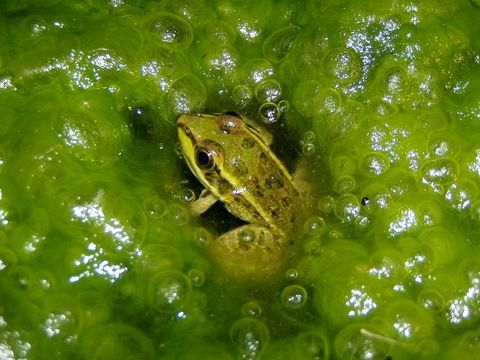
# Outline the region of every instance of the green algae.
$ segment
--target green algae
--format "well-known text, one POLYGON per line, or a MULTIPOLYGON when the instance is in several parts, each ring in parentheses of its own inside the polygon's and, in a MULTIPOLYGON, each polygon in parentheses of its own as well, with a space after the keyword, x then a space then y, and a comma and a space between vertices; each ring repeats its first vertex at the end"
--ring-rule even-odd
POLYGON ((112 358, 167 359, 264 359, 441 358, 479 356, 478 340, 480 263, 478 246, 480 166, 479 128, 480 112, 479 1, 438 2, 306 1, 163 1, 123 0, 71 2, 27 0, 0 4, 0 71, 0 357, 7 359, 108 359, 112 358), (275 135, 274 148, 289 167, 301 154, 309 159, 317 204, 296 237, 300 250, 280 281, 260 287, 235 284, 217 273, 203 250, 203 244, 236 221, 219 206, 201 219, 192 218, 187 205, 201 190, 180 159, 175 132, 175 120, 181 113, 241 111, 260 119, 275 135))

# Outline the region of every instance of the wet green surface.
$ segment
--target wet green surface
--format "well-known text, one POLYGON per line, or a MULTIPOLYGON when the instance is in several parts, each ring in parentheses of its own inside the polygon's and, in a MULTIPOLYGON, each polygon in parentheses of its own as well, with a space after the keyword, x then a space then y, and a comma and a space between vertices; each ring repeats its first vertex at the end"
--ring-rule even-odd
POLYGON ((63 2, 54 0, 39 2, 27 0, 0 4, 0 250, 0 359, 323 359, 400 359, 477 358, 480 354, 480 261, 478 229, 480 218, 480 1, 355 1, 163 1, 119 0, 63 2), (258 286, 236 285, 217 272, 204 252, 201 243, 232 223, 229 214, 218 208, 200 219, 193 219, 187 209, 192 190, 198 195, 200 189, 180 158, 174 124, 180 113, 233 111, 254 115, 275 134, 274 148, 290 168, 297 157, 306 156, 314 170, 311 180, 317 187, 318 204, 294 239, 301 247, 280 282, 258 286))

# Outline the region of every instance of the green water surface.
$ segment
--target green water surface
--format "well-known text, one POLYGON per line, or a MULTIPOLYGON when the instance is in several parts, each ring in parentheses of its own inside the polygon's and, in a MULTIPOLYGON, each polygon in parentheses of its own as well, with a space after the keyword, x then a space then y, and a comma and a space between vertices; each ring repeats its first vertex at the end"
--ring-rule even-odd
POLYGON ((480 355, 480 0, 319 1, 136 0, 26 1, 0 2, 0 359, 478 359, 480 355), (231 215, 219 208, 199 219, 192 218, 187 206, 201 189, 180 157, 174 123, 181 113, 236 111, 254 116, 275 134, 274 148, 291 169, 296 158, 307 158, 312 170, 311 181, 316 187, 315 206, 294 238, 299 251, 279 281, 260 285, 238 284, 220 275, 204 252, 203 244, 232 223, 231 215))

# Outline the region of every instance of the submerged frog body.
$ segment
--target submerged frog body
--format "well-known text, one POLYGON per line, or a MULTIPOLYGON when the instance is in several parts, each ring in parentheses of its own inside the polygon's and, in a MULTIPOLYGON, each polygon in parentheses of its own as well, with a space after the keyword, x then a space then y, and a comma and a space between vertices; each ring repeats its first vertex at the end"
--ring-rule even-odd
POLYGON ((293 242, 291 238, 301 206, 300 194, 286 168, 270 150, 267 136, 250 124, 238 117, 229 115, 184 115, 178 119, 177 124, 179 140, 183 155, 190 169, 205 188, 200 197, 192 205, 193 213, 201 214, 217 201, 221 201, 229 212, 247 223, 223 234, 206 245, 209 252, 217 266, 232 278, 248 280, 263 280, 271 278, 279 272, 288 257, 293 242))

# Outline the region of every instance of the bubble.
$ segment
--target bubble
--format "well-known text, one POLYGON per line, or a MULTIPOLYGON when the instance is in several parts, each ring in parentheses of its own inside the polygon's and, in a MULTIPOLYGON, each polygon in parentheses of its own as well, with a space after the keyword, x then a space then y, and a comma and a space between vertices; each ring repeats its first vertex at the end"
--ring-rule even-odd
POLYGON ((436 341, 432 339, 421 339, 416 343, 413 351, 418 357, 419 358, 432 358, 439 355, 440 348, 440 344, 436 341))
POLYGON ((458 164, 454 161, 445 157, 440 159, 430 160, 425 162, 421 169, 422 178, 424 182, 430 183, 434 183, 445 184, 450 182, 456 179, 458 171, 458 164))
POLYGON ((441 94, 442 94, 441 75, 433 69, 430 71, 426 71, 422 73, 417 73, 416 84, 418 84, 418 88, 414 89, 422 96, 419 100, 431 106, 438 103, 442 97, 441 94))
POLYGON ((439 225, 441 224, 443 217, 443 213, 439 206, 437 202, 429 200, 424 200, 419 203, 416 209, 416 212, 421 225, 428 227, 439 225))
POLYGON ((211 233, 206 229, 201 227, 201 228, 196 229, 195 233, 194 234, 194 239, 197 244, 201 246, 205 246, 207 244, 212 241, 213 238, 211 233))
POLYGON ((232 100, 233 104, 236 109, 244 109, 246 108, 252 103, 253 99, 253 93, 251 89, 247 86, 245 85, 236 85, 232 91, 232 100))
POLYGON ((141 57, 139 57, 139 62, 138 66, 140 75, 148 79, 153 79, 158 82, 158 88, 163 92, 170 82, 171 81, 180 77, 186 75, 186 69, 189 69, 189 61, 183 52, 165 46, 157 43, 150 44, 146 44, 141 57))
POLYGON ((245 63, 242 69, 242 74, 245 82, 250 85, 258 84, 263 81, 270 78, 274 76, 274 71, 272 66, 268 60, 261 58, 256 58, 258 59, 253 59, 245 63))
MULTIPOLYGON (((212 14, 205 9, 198 1, 186 0, 167 0, 162 2, 162 4, 160 8, 164 8, 171 13, 177 14, 183 18, 188 19, 191 24, 201 25, 212 24, 212 14)), ((147 5, 153 6, 152 7, 151 11, 159 11, 158 3, 154 2, 147 5)))
POLYGON ((286 309, 291 310, 296 310, 302 308, 306 304, 307 300, 307 292, 305 288, 299 285, 292 284, 294 285, 289 285, 284 288, 280 296, 282 304, 286 309))
POLYGON ((30 267, 22 266, 17 265, 11 268, 8 272, 8 276, 17 287, 22 290, 30 290, 34 287, 35 279, 35 272, 30 267))
POLYGON ((205 275, 203 271, 199 269, 190 269, 187 275, 190 280, 192 285, 196 287, 201 287, 205 282, 205 275))
POLYGON ((342 231, 338 230, 330 230, 328 234, 330 240, 334 241, 337 240, 344 239, 344 235, 342 231))
POLYGON ((364 174, 372 176, 379 176, 383 174, 388 170, 390 166, 390 162, 388 157, 384 154, 379 152, 372 152, 364 155, 361 160, 360 164, 360 168, 364 174))
POLYGON ((404 257, 403 262, 403 266, 407 274, 412 285, 417 285, 422 284, 432 271, 435 266, 431 247, 415 238, 405 236, 398 238, 398 246, 404 257))
POLYGON ((279 120, 280 116, 280 113, 278 108, 276 104, 267 102, 268 103, 264 103, 258 108, 258 113, 260 117, 265 124, 271 124, 275 123, 279 120))
POLYGON ((316 114, 316 110, 315 106, 318 106, 313 101, 313 97, 320 92, 321 86, 319 82, 315 80, 310 80, 299 83, 297 86, 294 93, 294 105, 298 112, 302 115, 306 117, 312 117, 316 114))
POLYGON ((146 198, 143 202, 143 207, 146 213, 149 217, 157 219, 161 218, 166 215, 167 210, 167 206, 164 200, 157 196, 153 196, 146 198))
POLYGON ((430 154, 437 157, 441 157, 450 156, 454 155, 458 153, 460 149, 460 141, 456 135, 450 131, 442 130, 437 130, 429 133, 427 143, 427 148, 430 154))
POLYGON ((196 197, 195 193, 192 189, 188 189, 182 189, 177 195, 180 200, 186 203, 190 203, 194 201, 195 201, 196 197))
POLYGON ((393 341, 387 337, 381 329, 377 329, 369 324, 353 324, 343 328, 335 337, 334 342, 334 346, 336 358, 341 359, 388 359, 393 341))
POLYGON ((251 244, 255 241, 256 237, 256 236, 255 232, 251 229, 249 228, 245 228, 238 233, 239 239, 240 242, 246 244, 251 244))
POLYGON ((190 218, 188 210, 183 206, 177 204, 173 204, 168 208, 167 213, 169 219, 175 221, 177 224, 182 225, 188 222, 189 218, 190 218))
POLYGON ((333 157, 330 161, 329 166, 332 174, 335 178, 339 177, 343 175, 353 175, 356 171, 356 164, 354 160, 350 157, 346 155, 341 154, 333 157))
POLYGON ((355 180, 352 176, 346 175, 345 176, 341 176, 336 179, 333 185, 333 190, 338 193, 340 194, 347 193, 351 193, 355 190, 356 186, 356 182, 355 180))
POLYGON ((208 24, 207 29, 207 34, 210 34, 209 38, 213 38, 217 42, 224 45, 230 45, 234 43, 236 38, 236 33, 234 28, 229 24, 223 21, 215 21, 208 24))
POLYGON ((5 246, 0 246, 0 272, 6 269, 13 267, 17 263, 18 259, 15 253, 9 248, 5 246))
POLYGON ((354 224, 360 229, 365 229, 370 225, 371 221, 369 217, 364 215, 360 215, 355 219, 354 224))
POLYGON ((52 289, 57 286, 56 285, 56 280, 54 274, 51 273, 47 271, 41 271, 37 273, 37 283, 39 286, 39 290, 48 290, 52 289))
POLYGON ((448 290, 449 297, 447 299, 447 304, 444 315, 449 324, 456 326, 471 326, 477 323, 480 316, 478 304, 479 300, 480 266, 477 252, 472 252, 470 247, 467 254, 464 250, 462 261, 458 264, 455 272, 451 272, 452 277, 448 284, 451 288, 443 287, 443 291, 448 290))
POLYGON ((316 150, 315 144, 310 142, 302 142, 301 144, 301 148, 302 154, 306 156, 306 157, 310 157, 314 155, 316 150))
POLYGON ((475 177, 480 176, 480 144, 475 144, 475 145, 472 149, 468 151, 467 156, 467 160, 468 158, 466 165, 468 170, 472 175, 477 176, 475 177))
POLYGON ((317 235, 321 233, 325 227, 325 221, 322 217, 318 216, 313 216, 306 220, 305 224, 304 225, 305 233, 309 235, 317 235))
MULTIPOLYGON (((91 104, 87 105, 89 100, 85 99, 84 104, 76 103, 70 105, 74 110, 70 110, 68 107, 60 112, 55 126, 58 136, 61 140, 64 146, 65 150, 79 160, 93 163, 110 162, 114 159, 118 158, 118 154, 121 153, 130 135, 127 125, 117 112, 113 111, 108 115, 101 109, 96 108, 91 104)), ((58 161, 66 161, 64 154, 59 154, 58 161)), ((54 151, 50 151, 50 157, 54 155, 54 151)), ((107 105, 108 100, 102 99, 107 105)), ((53 162, 49 165, 54 166, 53 162)), ((97 102, 102 100, 96 99, 97 102)))
POLYGON ((347 136, 360 128, 361 125, 365 118, 363 115, 364 111, 364 105, 360 103, 350 100, 346 100, 336 113, 326 119, 326 123, 323 130, 328 134, 328 138, 337 139, 347 136))
POLYGON ((300 28, 296 26, 287 26, 279 29, 270 34, 264 41, 262 50, 265 57, 266 58, 273 63, 277 63, 281 61, 289 52, 291 48, 295 41, 297 35, 300 30, 300 28))
POLYGON ((306 242, 304 246, 304 252, 308 255, 314 256, 318 256, 321 255, 323 247, 322 246, 321 242, 317 239, 313 239, 313 240, 306 242))
POLYGON ((209 49, 203 57, 203 65, 201 69, 202 73, 207 77, 215 81, 221 82, 234 83, 238 82, 237 70, 238 66, 239 56, 237 52, 234 48, 226 47, 220 47, 215 49, 209 49))
POLYGON ((22 26, 24 31, 28 32, 28 36, 32 38, 37 38, 41 35, 52 31, 53 26, 45 17, 37 15, 30 15, 32 16, 25 17, 22 21, 22 26))
MULTIPOLYGON (((462 348, 466 350, 472 354, 474 354, 473 358, 480 353, 480 330, 478 329, 474 329, 476 330, 472 330, 466 331, 463 335, 462 333, 461 339, 459 343, 461 347, 462 348)), ((480 8, 480 1, 478 4, 480 8)))
POLYGON ((421 243, 427 245, 430 252, 432 252, 433 257, 436 266, 450 263, 456 259, 460 246, 457 245, 457 237, 450 233, 448 229, 444 227, 435 227, 433 228, 429 228, 425 230, 420 234, 419 239, 421 243))
POLYGON ((199 113, 204 109, 207 98, 205 86, 203 84, 198 78, 191 74, 187 74, 173 82, 167 90, 169 105, 176 116, 186 113, 199 113))
POLYGON ((316 149, 315 144, 315 133, 312 131, 306 131, 300 143, 302 152, 304 155, 308 157, 313 155, 314 154, 316 149))
POLYGON ((360 80, 362 75, 362 65, 358 54, 350 48, 345 48, 332 51, 327 55, 325 62, 325 71, 327 75, 333 77, 338 84, 346 86, 352 85, 360 80))
POLYGON ((386 117, 395 115, 398 111, 397 107, 396 106, 384 101, 375 101, 369 104, 369 106, 370 112, 377 115, 381 117, 386 117))
POLYGON ((42 325, 43 330, 48 338, 60 338, 67 343, 75 340, 79 332, 83 326, 83 318, 84 312, 76 298, 65 293, 61 292, 56 292, 44 297, 43 311, 45 318, 42 325))
POLYGON ((468 209, 477 198, 478 196, 478 190, 477 185, 473 182, 467 179, 462 179, 451 184, 447 189, 445 193, 445 198, 450 204, 450 206, 457 210, 462 211, 468 209))
POLYGON ((256 301, 249 301, 242 306, 241 311, 244 316, 252 318, 259 318, 262 314, 262 309, 258 302, 256 301))
POLYGON ((154 17, 154 18, 149 21, 148 26, 149 29, 162 43, 182 48, 186 48, 190 46, 193 38, 193 33, 189 24, 180 17, 176 15, 168 13, 164 13, 154 17))
POLYGON ((478 200, 473 202, 469 209, 469 212, 471 219, 477 222, 480 222, 480 200, 479 202, 478 200))
POLYGON ((323 196, 318 200, 317 207, 322 213, 327 214, 331 213, 331 212, 333 209, 335 200, 334 199, 332 196, 323 196))
POLYGON ((315 133, 314 131, 308 130, 303 135, 302 140, 306 142, 314 142, 316 138, 315 133))
POLYGON ((388 172, 388 179, 386 182, 388 186, 391 195, 400 198, 408 194, 412 194, 417 192, 417 182, 413 174, 409 171, 401 169, 393 169, 388 172))
POLYGON ((295 342, 296 348, 301 358, 310 359, 316 359, 321 360, 330 358, 329 342, 327 337, 324 333, 317 331, 311 330, 313 331, 306 331, 301 333, 296 337, 295 342))
POLYGON ((259 320, 250 318, 242 318, 234 323, 230 329, 230 337, 237 350, 240 352, 241 358, 248 359, 252 359, 259 358, 268 344, 270 339, 269 331, 266 325, 259 320))
POLYGON ((382 286, 387 286, 393 289, 397 284, 397 286, 401 284, 405 276, 401 255, 397 250, 387 247, 379 249, 371 255, 367 272, 372 277, 377 281, 385 283, 382 286))
POLYGON ((294 268, 290 268, 285 271, 285 280, 289 281, 290 282, 297 280, 299 276, 299 272, 298 269, 294 268))
POLYGON ((385 321, 390 324, 391 329, 395 331, 396 335, 396 339, 406 341, 418 340, 431 337, 434 331, 434 327, 433 314, 411 300, 398 300, 389 303, 386 310, 385 321))
POLYGON ((418 297, 417 302, 425 308, 434 312, 439 313, 443 311, 445 307, 445 300, 441 293, 437 290, 432 288, 425 288, 419 293, 418 297))
POLYGON ((354 222, 359 215, 360 211, 360 205, 358 199, 355 195, 351 194, 343 194, 335 200, 334 209, 334 213, 338 219, 339 219, 343 222, 348 222, 346 223, 354 222))
POLYGON ((286 100, 280 100, 277 105, 280 113, 281 117, 286 117, 288 112, 290 108, 290 103, 286 100))
POLYGON ((388 210, 384 216, 384 224, 385 228, 384 231, 392 237, 397 237, 413 231, 419 228, 419 220, 414 208, 413 208, 407 204, 396 204, 396 206, 390 206, 388 210))
POLYGON ((136 327, 129 326, 123 323, 107 323, 90 329, 82 339, 83 345, 79 347, 84 354, 84 357, 94 360, 110 359, 114 358, 121 359, 135 359, 154 360, 154 346, 148 337, 136 327))
POLYGON ((259 83, 255 89, 255 94, 256 98, 259 103, 271 102, 275 103, 279 101, 282 95, 282 90, 281 86, 278 81, 272 79, 268 79, 259 83))
POLYGON ((174 270, 164 270, 148 279, 147 300, 148 304, 154 309, 159 311, 173 313, 186 303, 191 293, 191 286, 190 279, 181 272, 174 270))
POLYGON ((387 102, 396 104, 405 102, 407 97, 409 96, 409 82, 408 75, 405 68, 398 66, 394 66, 386 71, 383 78, 384 81, 383 86, 384 91, 383 100, 387 102))
POLYGON ((322 89, 317 93, 312 95, 311 102, 311 106, 313 106, 314 115, 329 115, 333 114, 339 110, 341 103, 341 96, 336 90, 332 89, 322 89))

